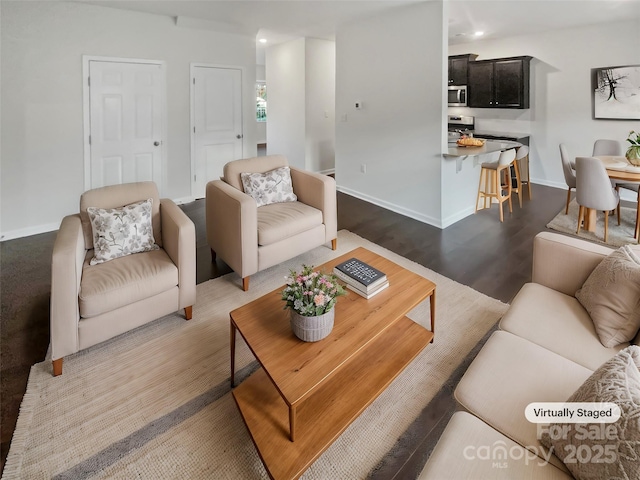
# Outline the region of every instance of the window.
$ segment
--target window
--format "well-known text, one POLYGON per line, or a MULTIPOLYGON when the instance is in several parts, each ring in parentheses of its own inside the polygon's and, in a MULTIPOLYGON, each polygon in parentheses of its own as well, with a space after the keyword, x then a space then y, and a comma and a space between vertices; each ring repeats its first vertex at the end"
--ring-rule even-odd
POLYGON ((256 118, 258 122, 266 122, 267 110, 267 96, 266 85, 263 81, 256 84, 256 103, 257 101, 256 110, 256 118))

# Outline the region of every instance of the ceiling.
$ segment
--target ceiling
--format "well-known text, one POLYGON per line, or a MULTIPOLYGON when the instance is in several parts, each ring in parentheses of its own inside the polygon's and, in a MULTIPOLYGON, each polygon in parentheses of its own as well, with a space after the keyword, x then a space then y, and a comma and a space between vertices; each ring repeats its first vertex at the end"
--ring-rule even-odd
MULTIPOLYGON (((81 2, 123 9, 178 17, 188 26, 239 32, 266 38, 269 46, 303 36, 333 40, 339 24, 425 0, 283 0, 75 0, 81 2)), ((640 20, 640 0, 449 0, 449 45, 473 42, 475 31, 484 31, 483 39, 508 37, 520 34, 539 33, 555 29, 623 20, 633 18, 640 20)))

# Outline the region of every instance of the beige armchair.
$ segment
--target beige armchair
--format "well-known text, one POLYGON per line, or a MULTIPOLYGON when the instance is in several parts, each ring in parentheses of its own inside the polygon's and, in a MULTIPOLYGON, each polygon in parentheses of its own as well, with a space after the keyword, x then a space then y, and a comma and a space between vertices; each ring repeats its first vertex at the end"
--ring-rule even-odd
POLYGON ((103 187, 85 192, 80 198, 80 213, 68 216, 63 219, 55 241, 52 258, 51 310, 50 314, 52 359, 54 377, 62 373, 63 357, 104 341, 158 318, 184 308, 186 320, 190 320, 196 297, 195 225, 170 199, 159 199, 157 187, 152 181, 103 187), (155 241, 160 249, 132 254, 94 265, 89 264, 94 255, 92 227, 87 210, 88 206, 109 209, 132 204, 152 198, 151 222, 155 241))
POLYGON ((263 173, 288 165, 287 159, 279 154, 233 161, 225 165, 222 179, 208 182, 206 189, 206 215, 207 239, 212 252, 212 261, 218 256, 242 278, 243 290, 248 291, 250 275, 282 262, 330 241, 335 251, 337 238, 336 182, 331 177, 290 167, 293 190, 298 199, 294 202, 274 203, 258 207, 255 199, 244 193, 240 173, 263 173))

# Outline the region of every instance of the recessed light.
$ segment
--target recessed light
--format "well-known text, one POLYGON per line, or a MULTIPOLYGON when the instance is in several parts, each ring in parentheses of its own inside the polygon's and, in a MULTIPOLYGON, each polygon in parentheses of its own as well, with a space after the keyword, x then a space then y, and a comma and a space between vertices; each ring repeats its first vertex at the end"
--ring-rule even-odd
POLYGON ((265 38, 261 38, 260 37, 259 42, 263 44, 267 43, 267 39, 265 38))
POLYGON ((478 37, 479 36, 485 35, 484 34, 484 32, 482 31, 477 31, 473 34, 478 37))

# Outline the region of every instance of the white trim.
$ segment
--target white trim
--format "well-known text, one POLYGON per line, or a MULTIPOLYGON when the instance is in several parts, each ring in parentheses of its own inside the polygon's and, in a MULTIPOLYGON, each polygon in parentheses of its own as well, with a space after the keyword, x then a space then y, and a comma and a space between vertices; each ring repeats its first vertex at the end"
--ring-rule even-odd
MULTIPOLYGON (((214 68, 240 70, 241 77, 240 80, 241 103, 240 107, 241 113, 242 138, 241 149, 242 149, 240 158, 244 158, 245 144, 246 140, 244 119, 244 112, 245 88, 244 84, 245 74, 245 67, 241 66, 202 63, 193 61, 190 65, 190 75, 189 79, 190 93, 190 155, 191 161, 190 184, 190 190, 191 198, 195 199, 195 195, 194 191, 196 182, 194 178, 196 171, 195 144, 195 92, 194 90, 195 68, 214 68)), ((255 95, 255 85, 254 88, 254 97, 255 95)))
POLYGON ((341 192, 368 202, 377 205, 381 207, 430 225, 442 228, 440 220, 401 206, 396 205, 356 191, 338 185, 337 190, 341 192))
POLYGON ((44 224, 41 225, 14 230, 9 231, 0 233, 0 242, 16 239, 49 232, 58 230, 60 226, 60 222, 56 223, 44 224))
POLYGON ((335 168, 330 168, 332 169, 323 170, 316 172, 318 173, 326 175, 330 175, 335 174, 335 168))
POLYGON ((82 68, 83 88, 83 137, 84 159, 84 191, 91 189, 91 150, 89 142, 89 136, 91 131, 90 118, 90 89, 88 81, 89 77, 89 63, 92 61, 122 63, 130 63, 160 65, 162 73, 161 78, 162 100, 161 98, 163 112, 161 129, 162 135, 161 168, 161 182, 158 186, 160 195, 162 196, 168 172, 167 159, 168 142, 167 127, 167 111, 168 113, 166 78, 166 62, 162 60, 138 59, 115 57, 108 57, 88 55, 83 55, 82 60, 83 64, 82 68))

